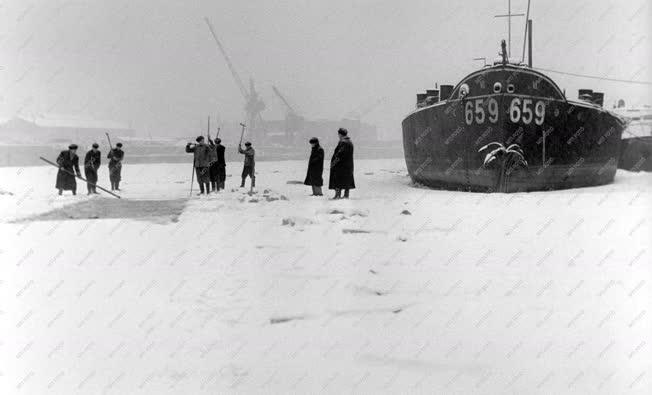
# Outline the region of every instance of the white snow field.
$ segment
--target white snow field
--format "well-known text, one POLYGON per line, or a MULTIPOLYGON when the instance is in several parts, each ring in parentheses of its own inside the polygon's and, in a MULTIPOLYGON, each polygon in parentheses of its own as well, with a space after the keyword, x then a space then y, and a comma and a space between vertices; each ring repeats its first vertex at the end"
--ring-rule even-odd
MULTIPOLYGON (((81 183, 79 196, 55 196, 55 167, 1 168, 0 175, 0 394, 150 393, 155 394, 279 393, 576 394, 652 394, 652 278, 651 259, 652 174, 619 172, 613 185, 564 191, 515 194, 479 194, 433 190, 411 186, 403 160, 364 160, 356 162, 356 184, 350 200, 333 201, 309 196, 309 188, 290 181, 304 181, 305 162, 258 162, 258 194, 249 197, 244 190, 230 191, 239 184, 240 163, 228 163, 227 192, 187 200, 191 167, 181 164, 124 165, 122 201, 103 194, 88 199, 81 183)), ((100 186, 109 184, 106 166, 100 170, 100 186)))

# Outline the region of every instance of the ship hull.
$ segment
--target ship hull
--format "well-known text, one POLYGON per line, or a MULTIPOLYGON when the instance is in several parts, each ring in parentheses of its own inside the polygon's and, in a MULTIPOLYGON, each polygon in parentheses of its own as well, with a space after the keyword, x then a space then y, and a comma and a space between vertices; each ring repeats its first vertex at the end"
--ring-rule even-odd
POLYGON ((417 110, 407 116, 402 122, 404 151, 408 172, 414 182, 436 188, 486 192, 514 192, 562 189, 602 185, 612 182, 617 169, 620 152, 619 147, 624 125, 620 118, 595 105, 542 96, 501 93, 470 96, 457 100, 451 99, 417 110), (488 150, 479 153, 480 148, 492 142, 502 143, 505 147, 516 143, 522 150, 528 165, 510 169, 508 172, 483 164, 488 150), (528 103, 529 110, 524 111, 523 103, 528 103), (538 117, 533 114, 536 105, 538 117), (489 116, 488 107, 493 110, 489 116))

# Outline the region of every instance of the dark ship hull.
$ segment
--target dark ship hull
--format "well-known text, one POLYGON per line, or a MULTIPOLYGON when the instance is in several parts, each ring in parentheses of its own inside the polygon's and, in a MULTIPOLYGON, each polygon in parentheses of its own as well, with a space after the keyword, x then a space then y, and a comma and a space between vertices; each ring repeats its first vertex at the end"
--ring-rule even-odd
POLYGON ((621 118, 592 103, 569 101, 553 81, 537 71, 521 66, 502 64, 474 72, 461 81, 446 100, 419 108, 407 116, 402 122, 404 151, 408 171, 413 181, 430 187, 461 190, 515 192, 573 188, 600 185, 612 182, 617 169, 621 137, 625 124, 621 118), (479 152, 480 148, 492 142, 502 143, 505 147, 516 143, 521 150, 528 165, 506 168, 493 161, 489 167, 485 163, 487 151, 479 152))

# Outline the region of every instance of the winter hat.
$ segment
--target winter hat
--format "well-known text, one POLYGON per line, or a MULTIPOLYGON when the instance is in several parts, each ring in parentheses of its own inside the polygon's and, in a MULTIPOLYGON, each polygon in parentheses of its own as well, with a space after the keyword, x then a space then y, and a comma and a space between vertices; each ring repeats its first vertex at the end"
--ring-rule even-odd
POLYGON ((75 150, 79 148, 78 147, 76 144, 72 144, 67 147, 71 150, 75 150))
POLYGON ((220 142, 221 144, 221 139, 220 138, 216 138, 215 141, 215 142, 219 144, 220 142))
POLYGON ((246 143, 245 141, 245 146, 250 146, 253 144, 251 142, 247 141, 246 143))
POLYGON ((97 148, 100 146, 96 143, 93 143, 92 146, 93 148, 97 148))
POLYGON ((309 141, 309 143, 313 144, 317 144, 318 146, 319 142, 318 138, 314 137, 312 137, 309 141))
POLYGON ((204 140, 204 137, 202 136, 198 136, 196 139, 197 142, 200 142, 204 140))
POLYGON ((343 136, 347 136, 348 132, 347 129, 343 128, 339 128, 338 133, 339 135, 343 136))
POLYGON ((123 145, 123 144, 119 142, 115 145, 118 147, 122 147, 123 145))

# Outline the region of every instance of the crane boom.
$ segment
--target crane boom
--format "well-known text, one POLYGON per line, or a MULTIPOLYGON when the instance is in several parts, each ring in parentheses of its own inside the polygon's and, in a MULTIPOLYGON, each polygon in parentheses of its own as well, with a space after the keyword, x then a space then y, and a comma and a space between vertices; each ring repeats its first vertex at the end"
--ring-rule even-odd
POLYGON ((204 19, 214 39, 214 40, 223 56, 232 75, 234 79, 244 98, 248 100, 250 95, 239 76, 234 67, 227 53, 223 46, 219 40, 209 19, 206 16, 204 19))
POLYGON ((294 109, 285 98, 278 89, 274 86, 272 86, 272 88, 274 92, 280 99, 285 105, 291 113, 296 114, 296 112, 294 109))

